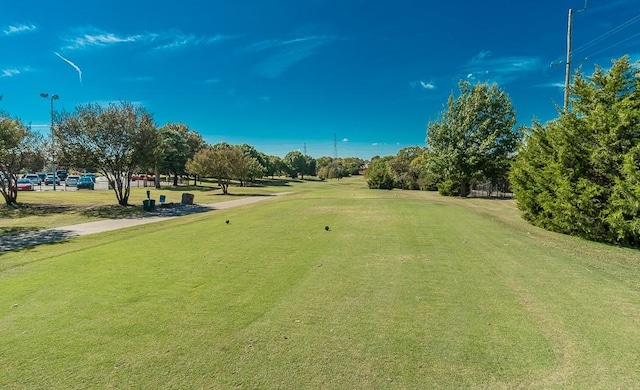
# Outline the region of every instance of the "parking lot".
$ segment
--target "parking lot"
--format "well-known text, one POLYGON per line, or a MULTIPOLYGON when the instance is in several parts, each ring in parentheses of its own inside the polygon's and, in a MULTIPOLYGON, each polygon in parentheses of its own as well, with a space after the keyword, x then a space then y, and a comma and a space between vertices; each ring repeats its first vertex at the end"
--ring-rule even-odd
MULTIPOLYGON (((94 190, 108 190, 109 188, 107 179, 103 177, 97 177, 94 186, 94 190)), ((135 180, 137 181, 131 181, 131 188, 154 187, 154 181, 135 180)), ((79 191, 75 186, 67 186, 63 180, 60 184, 56 185, 55 191, 79 191)), ((54 191, 53 185, 37 184, 34 187, 34 191, 54 191)))

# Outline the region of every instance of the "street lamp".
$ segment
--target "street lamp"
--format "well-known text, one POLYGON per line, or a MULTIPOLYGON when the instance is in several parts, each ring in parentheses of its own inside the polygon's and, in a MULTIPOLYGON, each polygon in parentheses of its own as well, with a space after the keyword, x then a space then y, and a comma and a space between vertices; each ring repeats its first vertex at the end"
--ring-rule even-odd
POLYGON ((47 93, 40 93, 40 96, 45 99, 50 99, 50 111, 51 123, 50 127, 51 135, 51 145, 52 149, 51 152, 52 156, 53 172, 53 190, 56 191, 56 182, 57 174, 56 170, 55 151, 54 125, 54 100, 58 100, 59 96, 56 94, 52 94, 51 96, 47 93))

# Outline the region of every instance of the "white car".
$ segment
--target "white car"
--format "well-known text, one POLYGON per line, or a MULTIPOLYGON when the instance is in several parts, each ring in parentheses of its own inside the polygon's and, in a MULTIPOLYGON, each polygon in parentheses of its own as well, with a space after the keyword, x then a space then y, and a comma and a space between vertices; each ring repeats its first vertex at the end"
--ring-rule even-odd
POLYGON ((80 176, 76 175, 69 175, 68 177, 67 175, 65 182, 67 186, 76 186, 80 176))
POLYGON ((30 180, 33 185, 38 185, 42 184, 42 180, 39 175, 35 174, 24 174, 22 178, 30 180))

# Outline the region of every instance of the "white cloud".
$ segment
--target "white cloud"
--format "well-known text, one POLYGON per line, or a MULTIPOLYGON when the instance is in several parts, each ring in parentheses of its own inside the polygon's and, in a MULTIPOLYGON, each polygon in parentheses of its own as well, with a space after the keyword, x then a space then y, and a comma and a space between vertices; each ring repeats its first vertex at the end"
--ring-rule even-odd
POLYGON ((172 32, 161 34, 156 34, 155 39, 160 42, 165 42, 154 48, 157 50, 172 50, 204 45, 216 44, 231 39, 235 38, 238 36, 230 35, 221 35, 221 34, 210 36, 198 37, 192 34, 185 34, 179 31, 172 31, 172 32))
POLYGON ((16 69, 3 69, 0 74, 3 77, 12 77, 21 73, 20 70, 16 69))
POLYGON ((410 87, 415 89, 416 88, 420 87, 420 88, 428 90, 433 90, 437 88, 433 82, 433 81, 426 82, 421 80, 417 80, 419 81, 412 81, 409 83, 410 87))
POLYGON ((63 49, 71 49, 69 50, 80 49, 90 47, 103 47, 126 43, 130 43, 142 41, 149 41, 155 39, 157 35, 155 34, 120 36, 113 33, 103 32, 97 30, 93 30, 87 33, 84 33, 77 37, 66 40, 70 43, 63 49))
POLYGON ((342 142, 349 142, 348 137, 347 139, 346 137, 342 139, 342 142))
POLYGON ((421 81, 420 80, 420 85, 425 89, 432 90, 436 88, 434 84, 431 82, 425 83, 427 82, 421 81))
POLYGON ((524 77, 529 73, 536 70, 541 69, 541 60, 537 57, 513 56, 493 57, 489 51, 482 51, 470 59, 464 70, 467 75, 467 79, 475 80, 482 77, 486 80, 501 83, 507 83, 519 78, 524 77))
POLYGON ((322 47, 336 40, 336 37, 325 35, 308 35, 285 40, 276 39, 260 41, 242 49, 238 52, 239 54, 268 52, 267 56, 253 68, 258 75, 268 78, 274 79, 278 77, 288 69, 298 63, 312 56, 322 47))
POLYGON ((13 26, 15 25, 10 25, 2 32, 6 35, 9 35, 27 32, 31 32, 36 30, 37 28, 35 25, 31 24, 28 25, 25 24, 21 25, 13 26))

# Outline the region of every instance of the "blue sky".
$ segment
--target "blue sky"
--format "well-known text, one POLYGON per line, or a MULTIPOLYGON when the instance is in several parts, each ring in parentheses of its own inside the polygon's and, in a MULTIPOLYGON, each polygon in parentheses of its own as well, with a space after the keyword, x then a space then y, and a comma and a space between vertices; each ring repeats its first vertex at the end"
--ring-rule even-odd
MULTIPOLYGON (((335 138, 339 157, 395 154, 402 146, 424 145, 427 122, 437 119, 445 102, 460 80, 497 82, 511 97, 520 124, 529 125, 534 116, 543 121, 556 117, 555 104, 562 105, 568 9, 583 9, 585 0, 487 1, 377 0, 197 0, 180 2, 164 0, 58 1, 0 1, 0 109, 20 118, 44 135, 48 133, 49 103, 39 96, 41 92, 60 95, 54 108, 72 111, 79 103, 128 101, 143 105, 160 125, 178 121, 201 133, 207 142, 249 143, 264 153, 284 156, 288 151, 301 150, 314 157, 333 156, 335 138)), ((574 68, 580 66, 584 73, 592 73, 594 64, 608 67, 612 59, 628 53, 633 61, 640 59, 640 0, 590 0, 585 12, 575 13, 573 34, 574 68)))

